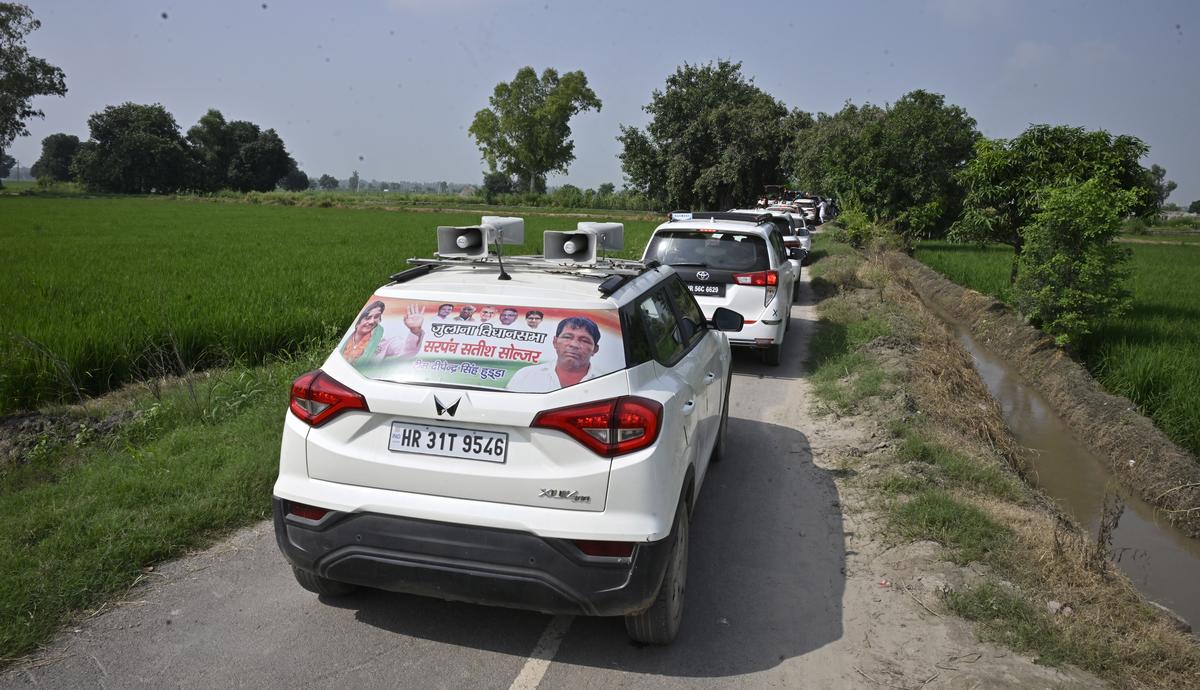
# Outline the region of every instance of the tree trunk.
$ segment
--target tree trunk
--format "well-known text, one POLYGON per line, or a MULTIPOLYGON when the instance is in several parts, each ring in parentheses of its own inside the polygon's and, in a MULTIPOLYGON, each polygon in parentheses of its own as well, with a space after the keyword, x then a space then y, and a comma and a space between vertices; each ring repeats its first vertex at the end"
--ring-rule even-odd
POLYGON ((1014 255, 1011 266, 1010 273, 1010 286, 1015 285, 1019 272, 1019 262, 1023 248, 1023 244, 1020 240, 1012 244, 1014 251, 1014 255))

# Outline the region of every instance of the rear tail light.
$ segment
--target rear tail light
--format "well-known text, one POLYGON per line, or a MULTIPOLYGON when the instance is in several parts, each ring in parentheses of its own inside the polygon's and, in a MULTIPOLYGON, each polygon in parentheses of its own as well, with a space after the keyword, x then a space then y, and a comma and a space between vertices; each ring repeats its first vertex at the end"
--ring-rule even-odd
POLYGON ((771 270, 752 273, 736 274, 733 276, 736 283, 740 285, 763 286, 777 286, 779 278, 777 271, 771 270))
POLYGON ((733 277, 735 282, 740 285, 757 286, 762 286, 766 287, 764 298, 764 307, 768 305, 775 296, 778 290, 779 276, 777 271, 771 270, 752 273, 736 274, 733 277))
POLYGON ((612 557, 628 557, 632 556, 635 544, 630 542, 595 541, 587 540, 576 540, 572 543, 583 553, 589 556, 612 557))
POLYGON ((363 396, 335 380, 321 370, 315 370, 302 375, 293 382, 289 408, 296 417, 310 426, 318 427, 343 412, 350 410, 370 411, 363 396))
POLYGON ((530 427, 551 429, 564 432, 597 454, 607 458, 629 453, 650 446, 656 439, 661 426, 662 406, 658 402, 640 397, 626 396, 540 412, 530 427))
POLYGON ((288 509, 288 514, 297 516, 309 520, 318 521, 331 511, 327 509, 300 503, 290 501, 287 503, 288 509))

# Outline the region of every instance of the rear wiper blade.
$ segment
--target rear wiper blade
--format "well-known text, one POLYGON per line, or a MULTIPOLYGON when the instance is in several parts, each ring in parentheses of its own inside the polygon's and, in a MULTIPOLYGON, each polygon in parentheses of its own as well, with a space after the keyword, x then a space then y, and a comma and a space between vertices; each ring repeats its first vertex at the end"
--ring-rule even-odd
POLYGON ((676 267, 692 267, 707 268, 709 264, 698 262, 677 262, 668 264, 669 266, 676 267))

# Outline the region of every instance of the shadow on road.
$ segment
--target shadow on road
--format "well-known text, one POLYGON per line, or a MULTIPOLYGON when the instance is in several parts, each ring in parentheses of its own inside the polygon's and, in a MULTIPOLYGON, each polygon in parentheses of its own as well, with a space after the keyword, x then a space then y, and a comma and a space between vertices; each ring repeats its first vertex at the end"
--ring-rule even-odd
POLYGON ((709 473, 694 515, 685 618, 678 639, 669 647, 640 647, 627 640, 621 619, 576 618, 555 659, 556 665, 571 664, 639 673, 683 677, 723 677, 760 671, 814 650, 842 637, 842 601, 845 584, 843 527, 836 487, 829 473, 815 466, 807 438, 795 429, 744 419, 730 418, 730 447, 740 450, 709 473))
MULTIPOLYGON (((626 672, 682 677, 725 677, 769 669, 788 659, 806 654, 841 637, 844 582, 844 536, 838 496, 831 474, 815 466, 807 437, 792 428, 733 417, 729 426, 731 453, 729 459, 710 470, 694 515, 685 616, 679 638, 669 647, 646 647, 628 641, 621 618, 576 617, 556 656, 546 681, 580 666, 626 672)), ((354 610, 359 621, 395 633, 464 647, 526 657, 549 620, 545 615, 368 590, 344 599, 326 601, 328 605, 354 610)))

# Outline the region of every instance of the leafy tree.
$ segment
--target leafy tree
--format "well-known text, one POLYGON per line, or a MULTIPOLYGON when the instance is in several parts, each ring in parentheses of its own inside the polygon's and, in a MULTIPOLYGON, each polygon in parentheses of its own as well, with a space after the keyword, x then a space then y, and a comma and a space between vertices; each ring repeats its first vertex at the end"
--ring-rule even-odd
POLYGON ((867 141, 867 132, 886 116, 885 110, 869 103, 858 106, 848 102, 835 114, 820 113, 806 127, 798 128, 785 157, 785 163, 799 187, 813 193, 834 196, 844 204, 861 207, 863 198, 876 196, 868 187, 877 175, 869 171, 874 167, 874 157, 867 141))
POLYGON ((469 130, 481 151, 490 171, 500 171, 519 180, 523 188, 531 192, 544 191, 546 175, 551 172, 565 173, 575 157, 569 122, 574 115, 589 110, 600 111, 601 101, 588 86, 586 77, 582 71, 568 72, 560 76, 556 70, 547 67, 539 79, 533 67, 520 68, 511 83, 498 83, 489 99, 490 107, 477 112, 469 130))
POLYGON ((282 141, 274 130, 263 131, 258 125, 247 121, 227 122, 219 110, 211 109, 188 131, 188 138, 197 173, 193 186, 202 191, 213 192, 227 187, 243 192, 271 190, 296 167, 282 141))
POLYGON ((283 142, 272 128, 260 134, 253 140, 240 147, 229 165, 229 187, 242 192, 253 191, 263 192, 273 190, 281 179, 297 166, 295 162, 287 152, 283 142))
POLYGON ((17 163, 16 159, 6 153, 2 150, 0 150, 0 179, 4 179, 8 177, 12 169, 17 163))
POLYGON ((1153 206, 1153 212, 1158 212, 1162 210, 1168 197, 1177 187, 1176 182, 1165 179, 1166 170, 1157 164, 1153 164, 1146 172, 1146 185, 1151 191, 1153 206))
POLYGON ((1149 149, 1142 141, 1132 136, 1113 136, 1105 131, 1087 131, 1079 127, 1034 125, 1012 140, 982 138, 975 144, 975 156, 958 176, 965 189, 962 214, 952 227, 950 238, 966 242, 1005 244, 1015 249, 1010 281, 1016 280, 1025 243, 1024 229, 1041 209, 1045 188, 1082 183, 1094 177, 1105 178, 1117 189, 1133 192, 1135 200, 1128 208, 1138 213, 1153 208, 1152 193, 1146 186, 1147 174, 1138 161, 1149 149))
POLYGON ((962 107, 946 104, 943 96, 918 89, 902 96, 896 103, 884 109, 868 104, 858 107, 849 103, 836 115, 820 114, 811 126, 798 129, 786 160, 801 188, 835 196, 856 206, 872 217, 894 219, 898 230, 910 239, 942 233, 958 214, 962 193, 955 176, 971 156, 977 138, 976 123, 962 107))
POLYGON ((1193 213, 1200 213, 1200 200, 1196 200, 1191 203, 1188 207, 1188 212, 1193 213))
POLYGON ((597 195, 603 197, 612 196, 615 192, 615 184, 608 182, 600 184, 597 190, 597 195))
POLYGON ((683 65, 667 78, 665 90, 652 92, 651 102, 642 109, 653 117, 645 131, 632 127, 621 126, 622 168, 630 187, 665 205, 681 207, 725 208, 754 199, 764 184, 776 182, 780 174, 781 153, 803 114, 789 113, 784 105, 754 85, 741 74, 741 63, 720 60, 715 64, 683 65))
POLYGON ((1140 199, 1135 190, 1122 189, 1110 177, 1098 176, 1081 183, 1072 182, 1043 189, 1040 207, 1024 230, 1025 248, 1020 258, 1020 270, 1014 293, 1016 306, 1035 324, 1053 336, 1060 345, 1077 345, 1082 337, 1091 332, 1101 318, 1117 315, 1127 308, 1130 297, 1123 285, 1129 273, 1127 264, 1130 252, 1112 242, 1119 231, 1121 219, 1140 199))
POLYGON ((31 10, 24 5, 12 3, 0 3, 0 151, 6 149, 17 137, 29 134, 24 122, 31 118, 44 116, 42 111, 31 106, 34 97, 46 95, 64 96, 67 90, 63 71, 42 59, 30 55, 25 44, 25 37, 40 27, 40 22, 34 18, 31 10))
POLYGON ((576 186, 571 184, 565 184, 553 192, 553 202, 555 206, 566 208, 581 208, 584 204, 584 196, 582 190, 576 186))
POLYGON ((508 194, 514 191, 513 181, 510 175, 499 171, 492 171, 484 174, 483 182, 484 196, 486 203, 491 204, 495 202, 496 197, 502 194, 508 194))
POLYGON ((289 191, 302 191, 307 190, 310 186, 310 181, 308 176, 294 165, 280 182, 280 186, 289 191))
POLYGON ((34 164, 31 169, 31 173, 35 178, 56 181, 67 181, 71 179, 70 166, 80 147, 80 141, 78 137, 63 133, 55 133, 43 139, 41 156, 34 164))
POLYGON ((318 180, 318 185, 322 190, 329 191, 336 190, 340 185, 338 180, 334 177, 328 174, 322 174, 318 180))
POLYGON ((354 170, 351 176, 348 181, 348 186, 351 192, 356 192, 359 190, 359 174, 357 170, 354 170))
POLYGON ((242 143, 234 139, 235 132, 226 121, 223 115, 217 109, 210 109, 187 133, 187 140, 195 163, 196 177, 192 184, 198 191, 213 192, 228 187, 229 166, 242 143))
POLYGON ((173 117, 160 104, 148 105, 126 103, 119 106, 110 106, 88 118, 90 139, 82 144, 71 167, 72 175, 92 191, 120 193, 171 193, 185 186, 191 176, 190 162, 185 141, 173 117))

